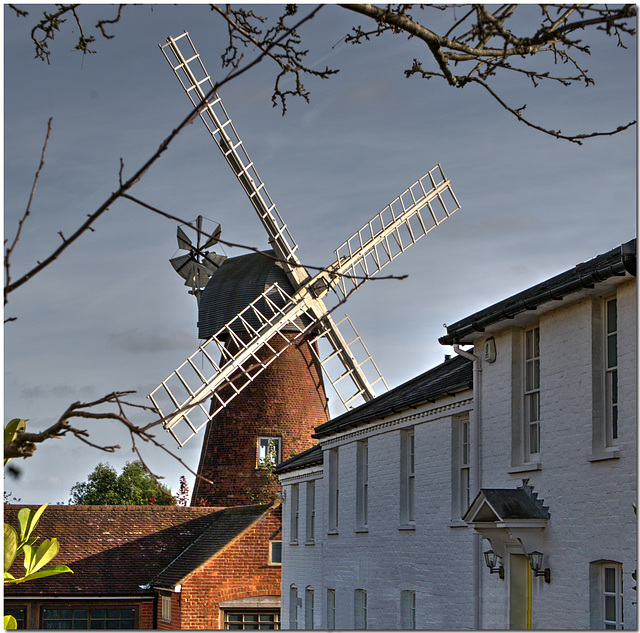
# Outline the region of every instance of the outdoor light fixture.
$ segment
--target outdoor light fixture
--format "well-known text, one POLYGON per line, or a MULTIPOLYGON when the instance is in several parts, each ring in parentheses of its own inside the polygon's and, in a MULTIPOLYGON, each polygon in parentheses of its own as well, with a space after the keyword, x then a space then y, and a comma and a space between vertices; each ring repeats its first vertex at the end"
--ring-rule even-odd
POLYGON ((486 564, 489 568, 491 574, 498 573, 500 579, 504 579, 504 568, 501 561, 499 556, 492 550, 487 550, 484 554, 486 564), (497 562, 500 560, 500 563, 497 562), (499 567, 496 566, 499 564, 499 567))
POLYGON ((550 584, 550 568, 546 568, 542 571, 542 563, 544 554, 538 551, 532 551, 528 556, 531 568, 535 576, 544 576, 545 582, 550 584))

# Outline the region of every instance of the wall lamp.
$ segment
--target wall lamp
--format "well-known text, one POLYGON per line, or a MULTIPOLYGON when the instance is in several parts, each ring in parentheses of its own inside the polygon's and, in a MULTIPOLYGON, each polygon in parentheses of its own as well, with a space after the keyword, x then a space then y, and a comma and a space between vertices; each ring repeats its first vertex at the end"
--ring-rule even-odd
POLYGON ((498 555, 492 550, 487 550, 484 554, 486 564, 489 568, 491 574, 498 573, 500 579, 504 579, 504 569, 502 561, 498 555))
POLYGON ((542 563, 544 554, 538 551, 532 551, 528 556, 531 568, 535 576, 544 576, 545 582, 550 584, 550 568, 542 569, 542 563))

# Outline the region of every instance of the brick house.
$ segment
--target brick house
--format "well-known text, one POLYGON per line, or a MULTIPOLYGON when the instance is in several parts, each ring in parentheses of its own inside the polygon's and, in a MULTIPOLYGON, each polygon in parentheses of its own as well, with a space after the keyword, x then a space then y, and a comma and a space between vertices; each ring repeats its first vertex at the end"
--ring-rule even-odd
POLYGON ((637 492, 637 329, 636 246, 635 239, 450 325, 439 343, 453 347, 456 356, 395 389, 316 428, 317 446, 277 466, 283 489, 283 541, 282 614, 283 628, 364 629, 572 629, 637 628, 636 602, 637 534, 634 508, 637 492))
MULTIPOLYGON (((68 565, 74 572, 5 587, 5 612, 15 616, 21 628, 215 629, 228 628, 279 628, 280 586, 281 509, 279 501, 270 505, 227 508, 154 506, 49 506, 43 514, 36 532, 46 539, 56 535, 62 546, 54 563, 68 565)), ((5 522, 16 526, 20 506, 4 505, 5 522)))

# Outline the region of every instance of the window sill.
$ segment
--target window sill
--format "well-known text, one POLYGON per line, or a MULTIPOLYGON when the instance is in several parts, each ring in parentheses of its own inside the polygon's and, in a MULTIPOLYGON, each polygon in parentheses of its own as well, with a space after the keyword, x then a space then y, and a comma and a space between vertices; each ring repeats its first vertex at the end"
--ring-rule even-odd
POLYGON ((512 474, 517 473, 541 470, 542 466, 540 462, 531 462, 520 465, 509 467, 508 473, 512 474))
POLYGON ((449 526, 451 528, 465 528, 469 527, 468 524, 460 519, 461 520, 454 520, 450 521, 449 526))
POLYGON ((311 540, 305 542, 305 546, 313 546, 315 545, 315 541, 311 540))
POLYGON ((360 527, 355 529, 355 533, 367 533, 369 532, 368 527, 360 527))
POLYGON ((407 523, 409 524, 405 524, 398 526, 398 530, 403 531, 415 531, 416 528, 414 523, 407 523))
POLYGON ((298 546, 298 541, 296 540, 294 541, 290 541, 289 544, 291 546, 298 546))
POLYGON ((326 533, 330 536, 333 535, 338 535, 339 533, 340 532, 336 529, 332 530, 330 530, 326 533))
POLYGON ((598 453, 594 453, 587 457, 587 461, 590 462, 618 459, 620 458, 620 451, 616 449, 608 449, 598 453))

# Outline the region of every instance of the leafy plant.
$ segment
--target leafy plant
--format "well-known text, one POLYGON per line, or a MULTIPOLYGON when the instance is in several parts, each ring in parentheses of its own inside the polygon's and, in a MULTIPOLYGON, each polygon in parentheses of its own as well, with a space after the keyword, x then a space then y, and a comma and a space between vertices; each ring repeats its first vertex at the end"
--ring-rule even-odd
MULTIPOLYGON (((35 510, 23 507, 18 513, 19 533, 11 525, 4 523, 4 584, 17 584, 44 577, 65 573, 74 573, 67 565, 53 565, 46 567, 59 552, 59 544, 56 538, 46 539, 37 545, 39 537, 32 535, 48 503, 35 510), (25 574, 17 578, 9 572, 16 558, 20 555, 24 555, 24 564, 25 574)), ((4 439, 5 445, 11 442, 18 433, 25 431, 27 421, 20 419, 13 419, 5 427, 4 439)), ((4 615, 4 629, 17 629, 17 623, 13 616, 4 615)), ((5 467, 10 458, 5 458, 5 467)))

